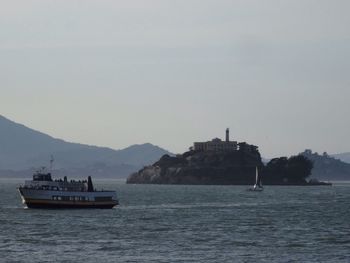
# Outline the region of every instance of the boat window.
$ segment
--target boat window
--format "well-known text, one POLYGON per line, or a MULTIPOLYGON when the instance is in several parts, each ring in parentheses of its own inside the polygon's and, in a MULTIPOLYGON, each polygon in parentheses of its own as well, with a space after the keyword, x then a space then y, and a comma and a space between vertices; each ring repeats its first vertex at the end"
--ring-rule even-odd
POLYGON ((110 196, 102 196, 100 197, 95 197, 95 201, 111 201, 112 199, 112 197, 110 196))

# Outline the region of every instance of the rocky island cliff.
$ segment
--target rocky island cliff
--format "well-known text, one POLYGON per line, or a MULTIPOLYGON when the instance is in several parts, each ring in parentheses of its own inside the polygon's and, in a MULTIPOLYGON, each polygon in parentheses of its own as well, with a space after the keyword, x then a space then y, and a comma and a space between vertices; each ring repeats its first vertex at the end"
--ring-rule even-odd
POLYGON ((151 165, 145 167, 139 171, 130 175, 126 182, 130 184, 211 184, 224 185, 228 184, 235 185, 252 185, 255 181, 255 170, 257 166, 263 178, 263 184, 289 185, 298 185, 319 184, 314 181, 310 183, 305 179, 310 175, 313 166, 311 161, 300 155, 288 158, 284 157, 272 159, 267 165, 263 164, 257 146, 229 141, 227 129, 226 134, 226 142, 216 138, 209 142, 195 143, 188 152, 175 156, 163 155, 160 160, 151 165))
POLYGON ((260 155, 257 151, 249 154, 241 152, 202 152, 190 151, 175 157, 164 155, 159 161, 150 166, 148 166, 128 177, 127 183, 140 183, 163 184, 242 184, 253 183, 255 179, 255 166, 262 166, 260 155))

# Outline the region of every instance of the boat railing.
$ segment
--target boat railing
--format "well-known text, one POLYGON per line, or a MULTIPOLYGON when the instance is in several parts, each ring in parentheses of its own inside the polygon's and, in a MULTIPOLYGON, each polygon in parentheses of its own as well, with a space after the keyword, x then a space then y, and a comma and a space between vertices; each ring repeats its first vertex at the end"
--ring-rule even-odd
MULTIPOLYGON (((90 192, 86 189, 88 188, 63 188, 55 186, 34 186, 23 185, 25 186, 20 186, 19 189, 23 189, 40 190, 53 191, 72 192, 90 192)), ((116 191, 108 190, 103 190, 105 189, 100 190, 94 189, 93 193, 94 192, 104 192, 108 193, 109 192, 114 192, 116 191)))

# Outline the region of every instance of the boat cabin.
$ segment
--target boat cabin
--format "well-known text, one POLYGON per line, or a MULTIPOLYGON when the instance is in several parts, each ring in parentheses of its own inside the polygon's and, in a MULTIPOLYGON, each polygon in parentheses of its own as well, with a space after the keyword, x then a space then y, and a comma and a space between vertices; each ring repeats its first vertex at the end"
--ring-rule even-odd
POLYGON ((51 173, 44 173, 38 172, 34 174, 33 177, 33 181, 52 181, 51 173))

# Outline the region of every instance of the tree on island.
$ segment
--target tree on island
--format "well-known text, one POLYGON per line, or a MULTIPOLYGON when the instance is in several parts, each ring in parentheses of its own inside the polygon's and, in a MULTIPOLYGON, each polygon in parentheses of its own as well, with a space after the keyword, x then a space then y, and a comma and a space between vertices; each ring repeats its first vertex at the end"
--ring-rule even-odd
POLYGON ((264 180, 268 183, 276 183, 295 184, 306 183, 306 178, 310 176, 313 167, 313 163, 307 158, 301 155, 296 155, 298 156, 293 156, 289 158, 285 157, 275 158, 270 161, 266 166, 264 170, 264 180))

